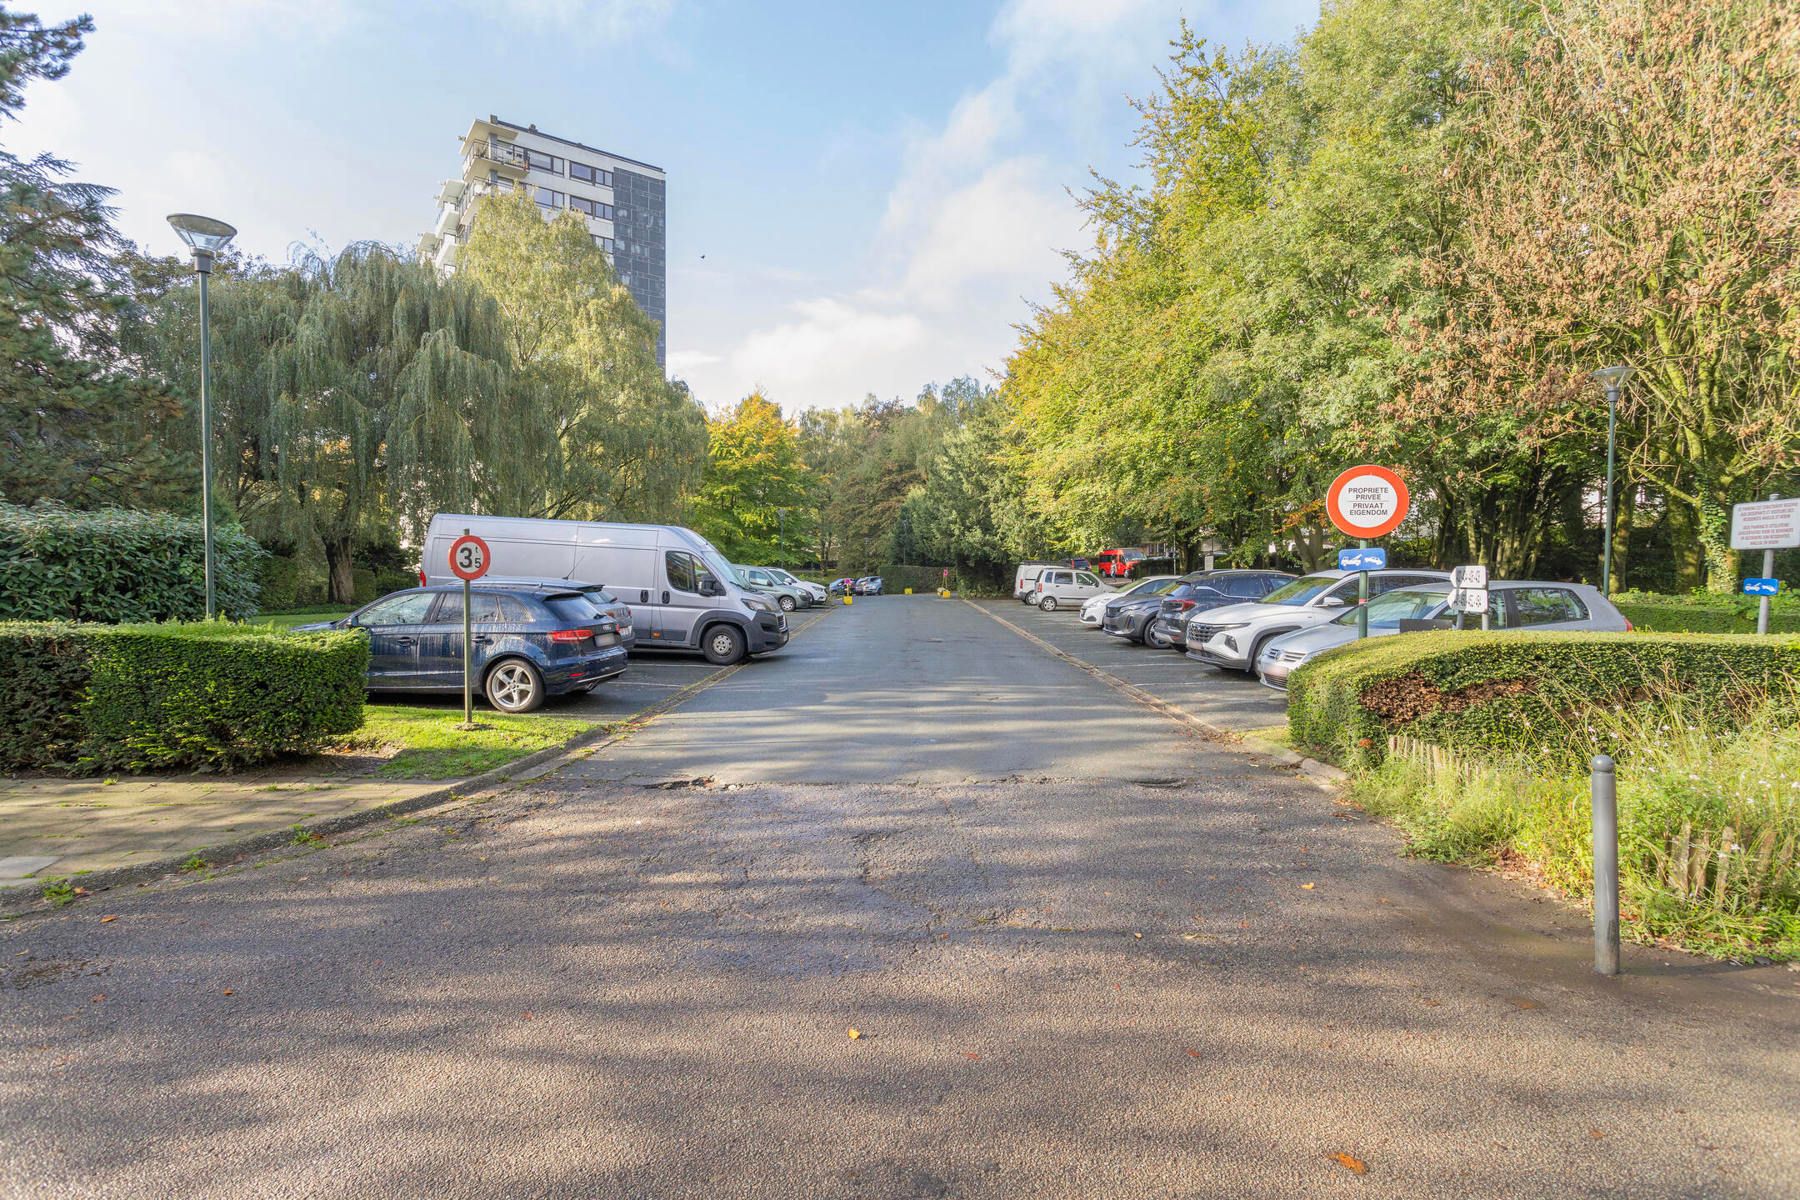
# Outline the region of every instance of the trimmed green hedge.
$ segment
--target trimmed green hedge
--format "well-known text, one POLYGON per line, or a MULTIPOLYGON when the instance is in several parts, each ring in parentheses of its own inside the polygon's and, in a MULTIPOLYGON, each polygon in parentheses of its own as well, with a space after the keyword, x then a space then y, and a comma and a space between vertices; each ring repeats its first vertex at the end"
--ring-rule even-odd
POLYGON ((5 623, 0 632, 0 767, 78 770, 231 769, 314 748, 361 726, 368 641, 357 632, 294 635, 225 624, 111 626, 64 623, 5 623))
POLYGON ((1533 759, 1558 769, 1581 765, 1593 748, 1580 738, 1583 712, 1597 707, 1646 705, 1677 691, 1726 723, 1800 677, 1800 638, 1653 634, 1444 632, 1384 637, 1324 654, 1296 671, 1289 684, 1289 730, 1295 743, 1322 749, 1344 766, 1371 766, 1381 761, 1389 734, 1403 734, 1481 759, 1533 759))
MULTIPOLYGON (((1684 632, 1750 634, 1756 630, 1757 610, 1755 603, 1728 605, 1693 605, 1669 596, 1666 602, 1618 599, 1617 606, 1639 631, 1673 633, 1684 632)), ((1778 607, 1771 612, 1770 633, 1800 633, 1800 612, 1789 606, 1786 611, 1778 607)))
MULTIPOLYGON (((49 504, 26 508, 0 504, 0 620, 127 622, 197 620, 204 617, 204 536, 200 519, 122 509, 81 512, 49 504)), ((215 527, 216 596, 221 614, 242 619, 257 612, 258 568, 265 552, 236 525, 215 527)))

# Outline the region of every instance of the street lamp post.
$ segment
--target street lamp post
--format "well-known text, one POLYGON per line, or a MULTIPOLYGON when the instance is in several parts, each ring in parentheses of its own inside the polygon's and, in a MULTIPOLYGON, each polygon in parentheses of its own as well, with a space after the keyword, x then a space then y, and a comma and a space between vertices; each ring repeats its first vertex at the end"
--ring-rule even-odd
POLYGON ((193 214, 179 213, 168 216, 169 223, 191 250, 199 285, 200 363, 200 402, 205 611, 209 622, 217 616, 213 527, 210 388, 210 342, 208 282, 217 254, 225 249, 237 232, 234 227, 219 220, 193 214))
POLYGON ((1632 368, 1627 365, 1615 365, 1595 370, 1591 377, 1603 384, 1608 406, 1607 470, 1603 510, 1603 566, 1602 595, 1610 595, 1611 562, 1614 519, 1613 515, 1616 444, 1616 411, 1621 388, 1632 372, 1632 368))

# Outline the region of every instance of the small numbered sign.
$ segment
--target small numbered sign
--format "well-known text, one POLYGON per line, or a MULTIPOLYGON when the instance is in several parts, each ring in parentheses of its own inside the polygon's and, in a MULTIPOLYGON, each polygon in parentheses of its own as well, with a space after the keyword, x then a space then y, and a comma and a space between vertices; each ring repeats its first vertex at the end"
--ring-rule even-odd
POLYGON ((1487 588, 1489 580, 1488 570, 1485 565, 1466 565, 1453 568, 1451 572, 1451 583, 1453 588, 1482 590, 1487 588))
POLYGON ((452 573, 466 581, 473 581, 485 575, 491 564, 491 554, 485 541, 471 534, 465 534, 452 542, 449 553, 449 566, 452 573))
POLYGON ((1490 605, 1489 593, 1486 588, 1455 588, 1451 593, 1450 605, 1453 610, 1464 613, 1480 613, 1486 611, 1490 605))

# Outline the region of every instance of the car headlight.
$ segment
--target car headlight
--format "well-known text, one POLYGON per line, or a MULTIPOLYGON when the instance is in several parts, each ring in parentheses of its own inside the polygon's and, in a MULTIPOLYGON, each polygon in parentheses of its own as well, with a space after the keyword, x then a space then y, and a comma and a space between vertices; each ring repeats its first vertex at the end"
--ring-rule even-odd
POLYGON ((1250 622, 1238 622, 1236 623, 1215 624, 1211 626, 1215 633, 1240 629, 1244 628, 1250 622))
POLYGON ((744 596, 743 601, 744 605, 753 611, 768 612, 775 611, 773 606, 767 601, 758 597, 744 596))

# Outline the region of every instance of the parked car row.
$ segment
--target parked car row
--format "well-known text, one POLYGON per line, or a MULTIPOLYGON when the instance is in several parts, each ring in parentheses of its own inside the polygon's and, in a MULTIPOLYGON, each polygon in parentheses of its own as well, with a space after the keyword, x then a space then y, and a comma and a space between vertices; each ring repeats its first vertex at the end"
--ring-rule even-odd
POLYGON ((494 708, 511 713, 532 711, 553 695, 587 691, 626 670, 630 654, 646 651, 696 652, 720 666, 780 649, 790 640, 786 613, 829 601, 829 589, 777 568, 731 564, 703 536, 683 527, 442 514, 433 518, 425 538, 420 586, 391 593, 336 621, 295 627, 298 631, 349 628, 367 630, 372 652, 366 687, 371 691, 459 692, 463 685, 463 584, 450 571, 450 546, 467 532, 486 543, 489 572, 471 584, 470 626, 475 686, 494 708))
MULTIPOLYGON (((1321 652, 1358 639, 1359 573, 1333 569, 1297 577, 1283 572, 1229 569, 1147 577, 1124 589, 1109 589, 1091 574, 1052 564, 1026 563, 1016 572, 1015 598, 1051 612, 1081 595, 1080 620, 1086 626, 1153 649, 1174 650, 1204 665, 1254 674, 1268 686, 1283 690, 1292 671, 1321 652)), ((1600 591, 1585 584, 1539 581, 1494 581, 1489 583, 1488 628, 1507 629, 1626 631, 1632 626, 1600 591)), ((1452 608, 1449 572, 1396 567, 1368 572, 1367 631, 1373 637, 1435 628, 1482 627, 1482 614, 1467 614, 1460 624, 1452 608)))
POLYGON ((866 577, 845 577, 832 581, 829 587, 829 594, 835 596, 880 595, 884 594, 884 582, 882 576, 870 576, 866 577))

